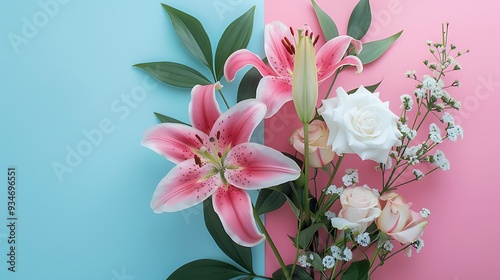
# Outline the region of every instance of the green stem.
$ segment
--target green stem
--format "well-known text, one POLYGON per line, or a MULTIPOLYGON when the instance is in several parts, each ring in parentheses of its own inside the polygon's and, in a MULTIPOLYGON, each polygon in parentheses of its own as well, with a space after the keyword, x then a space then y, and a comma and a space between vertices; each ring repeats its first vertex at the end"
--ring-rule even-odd
POLYGON ((256 211, 253 208, 253 215, 259 227, 263 233, 266 238, 266 240, 277 259, 278 263, 279 263, 284 275, 287 280, 291 280, 291 278, 286 267, 283 260, 272 239, 262 221, 256 211))
POLYGON ((333 87, 334 83, 335 83, 338 76, 338 75, 342 69, 342 67, 336 71, 335 74, 335 75, 331 84, 324 99, 327 99, 329 96, 333 87))
POLYGON ((303 210, 305 214, 306 224, 307 225, 309 225, 310 214, 309 211, 309 199, 308 201, 309 193, 309 185, 308 187, 309 179, 309 140, 308 129, 309 123, 304 121, 303 125, 304 129, 304 146, 305 144, 304 151, 304 169, 305 183, 303 191, 303 210))
POLYGON ((219 93, 221 97, 227 108, 228 110, 230 107, 221 90, 218 90, 219 93))

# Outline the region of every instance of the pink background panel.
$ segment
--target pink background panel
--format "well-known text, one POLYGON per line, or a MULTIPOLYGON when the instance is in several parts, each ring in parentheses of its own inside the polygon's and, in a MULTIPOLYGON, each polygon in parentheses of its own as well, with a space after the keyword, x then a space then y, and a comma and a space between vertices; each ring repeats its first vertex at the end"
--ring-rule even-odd
MULTIPOLYGON (((384 38, 404 29, 403 35, 383 57, 374 63, 365 66, 363 73, 357 76, 353 71, 342 72, 336 84, 348 90, 363 85, 373 84, 384 79, 379 89, 381 99, 391 103, 391 109, 399 114, 399 95, 406 93, 411 94, 416 83, 404 77, 405 70, 415 69, 420 77, 426 73, 422 60, 432 58, 425 43, 427 39, 440 42, 441 23, 450 22, 449 41, 462 50, 470 49, 471 53, 458 58, 464 70, 452 73, 446 78, 449 84, 456 78, 462 82, 462 87, 449 90, 452 95, 462 101, 462 110, 454 113, 456 122, 462 126, 465 132, 465 138, 455 143, 448 141, 440 146, 451 163, 451 170, 435 172, 421 181, 406 186, 397 191, 413 202, 413 209, 419 211, 423 206, 431 210, 430 222, 423 236, 426 245, 421 252, 409 258, 402 253, 390 260, 373 274, 372 279, 397 280, 445 280, 500 279, 498 272, 500 227, 497 216, 500 211, 500 190, 498 181, 500 149, 498 142, 498 105, 500 101, 500 74, 498 70, 500 59, 497 48, 500 44, 497 31, 500 26, 499 7, 494 1, 482 0, 471 1, 391 0, 371 1, 373 20, 370 30, 362 41, 366 42, 384 38)), ((265 23, 278 20, 296 28, 306 23, 316 30, 320 30, 309 0, 273 0, 265 2, 265 23)), ((291 102, 276 116, 266 121, 266 143, 283 151, 294 152, 286 140, 300 124, 294 115, 294 109, 291 102)), ((294 252, 287 235, 294 235, 295 222, 290 210, 286 206, 266 216, 266 223, 287 263, 292 263, 294 252)), ((336 1, 317 0, 318 4, 335 20, 341 34, 345 34, 349 15, 357 0, 336 1)), ((364 162, 359 181, 376 188, 380 179, 369 162, 364 162)), ((266 270, 268 274, 279 267, 271 251, 266 247, 266 270)), ((362 162, 353 155, 344 161, 341 169, 358 167, 362 162)))

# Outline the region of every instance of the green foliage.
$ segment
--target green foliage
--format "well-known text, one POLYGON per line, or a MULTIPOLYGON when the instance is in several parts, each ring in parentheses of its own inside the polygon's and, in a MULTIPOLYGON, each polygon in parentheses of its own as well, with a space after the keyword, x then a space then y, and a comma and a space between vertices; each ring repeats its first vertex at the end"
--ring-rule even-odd
POLYGON ((211 81, 202 74, 196 70, 188 66, 182 64, 171 62, 152 62, 150 63, 145 63, 135 64, 134 66, 142 69, 149 73, 161 81, 170 85, 185 88, 191 88, 197 85, 208 85, 212 83, 211 81))
POLYGON ((399 38, 403 31, 401 31, 387 38, 363 44, 363 49, 358 56, 364 65, 372 62, 379 58, 383 54, 384 54, 389 47, 399 38))
POLYGON ((244 14, 231 23, 226 29, 222 35, 219 42, 216 50, 215 61, 215 76, 217 80, 220 80, 224 73, 224 65, 228 57, 234 52, 240 49, 244 49, 247 47, 252 34, 253 29, 253 25, 255 6, 254 6, 244 14))
POLYGON ((337 27, 335 23, 328 14, 321 9, 314 0, 311 0, 313 5, 314 10, 321 27, 323 35, 326 41, 330 40, 335 37, 339 36, 338 28, 337 27))
POLYGON ((350 16, 348 23, 347 35, 359 40, 366 34, 371 24, 371 20, 372 18, 369 0, 360 0, 353 10, 350 16))
POLYGON ((252 68, 244 75, 239 85, 238 89, 237 98, 237 102, 239 102, 248 99, 252 99, 256 97, 256 91, 258 84, 262 77, 262 76, 257 69, 253 68, 252 68))
POLYGON ((155 115, 161 123, 177 123, 186 125, 190 126, 190 125, 174 118, 167 116, 164 115, 156 112, 154 112, 155 115))
POLYGON ((364 260, 360 261, 351 263, 349 267, 344 273, 341 279, 342 280, 369 280, 369 274, 368 274, 370 267, 370 262, 367 260, 364 260))
POLYGON ((188 279, 193 280, 228 280, 238 276, 249 275, 234 266, 221 261, 206 259, 201 259, 186 264, 182 266, 172 273, 166 280, 184 280, 188 279))
MULTIPOLYGON (((313 280, 313 279, 307 272, 307 271, 302 268, 298 266, 295 266, 294 272, 292 276, 292 280, 313 280)), ((272 275, 272 279, 275 280, 286 280, 285 276, 282 270, 278 268, 272 275)), ((291 272, 293 265, 287 265, 286 268, 288 272, 291 272)))

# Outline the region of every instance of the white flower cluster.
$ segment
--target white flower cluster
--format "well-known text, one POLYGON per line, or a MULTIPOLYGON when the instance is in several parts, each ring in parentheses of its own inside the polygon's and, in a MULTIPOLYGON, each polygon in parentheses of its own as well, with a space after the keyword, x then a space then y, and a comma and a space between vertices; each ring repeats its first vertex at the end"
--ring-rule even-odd
POLYGON ((449 170, 450 168, 450 164, 448 160, 446 158, 443 152, 439 150, 436 150, 435 154, 431 157, 431 162, 438 166, 440 169, 445 170, 449 170))
POLYGON ((455 124, 454 119, 452 115, 446 112, 445 112, 442 117, 441 119, 443 123, 447 124, 446 132, 448 133, 446 135, 450 141, 455 142, 457 141, 459 136, 462 140, 463 138, 463 130, 461 126, 455 124))
POLYGON ((339 246, 333 245, 330 248, 332 255, 331 255, 334 259, 339 260, 349 261, 352 260, 352 251, 348 248, 347 247, 343 250, 338 247, 339 246))
POLYGON ((412 245, 416 248, 416 252, 419 253, 424 246, 424 241, 419 237, 412 245))
POLYGON ((356 242, 360 245, 364 247, 366 247, 370 244, 371 240, 369 234, 370 233, 364 232, 366 233, 359 234, 356 238, 356 242))
POLYGON ((297 261, 299 266, 303 267, 304 268, 310 267, 311 265, 308 261, 307 255, 303 254, 299 256, 297 261))
POLYGON ((425 152, 426 148, 424 148, 425 146, 421 144, 420 144, 416 146, 407 147, 403 155, 403 158, 408 161, 408 162, 410 165, 414 165, 420 163, 419 157, 420 158, 425 152))
POLYGON ((440 128, 435 123, 431 123, 429 127, 429 137, 433 142, 437 143, 441 143, 443 140, 441 134, 440 128))
POLYGON ((399 129, 403 135, 404 136, 405 136, 410 140, 414 139, 417 135, 417 131, 416 130, 412 130, 405 124, 399 124, 399 129))
POLYGON ((332 185, 328 187, 325 193, 327 195, 331 195, 336 194, 340 196, 342 193, 344 189, 342 187, 338 188, 334 185, 332 185))
POLYGON ((407 94, 403 94, 400 98, 400 99, 402 103, 401 108, 408 111, 412 110, 413 106, 413 100, 411 96, 407 94))
POLYGON ((430 214, 431 213, 429 209, 425 208, 424 208, 420 211, 420 215, 424 218, 428 218, 428 217, 430 214))
POLYGON ((359 182, 358 170, 356 169, 346 169, 346 173, 342 178, 342 180, 345 186, 347 187, 356 183, 359 182))
POLYGON ((324 267, 324 269, 330 269, 334 267, 335 263, 335 258, 333 256, 329 255, 328 255, 324 257, 322 262, 324 267))
POLYGON ((413 169, 412 172, 412 173, 416 178, 416 180, 418 180, 422 179, 425 175, 421 170, 417 169, 413 169))
POLYGON ((392 251, 394 247, 391 241, 389 240, 387 240, 383 245, 383 249, 389 252, 391 252, 392 251))

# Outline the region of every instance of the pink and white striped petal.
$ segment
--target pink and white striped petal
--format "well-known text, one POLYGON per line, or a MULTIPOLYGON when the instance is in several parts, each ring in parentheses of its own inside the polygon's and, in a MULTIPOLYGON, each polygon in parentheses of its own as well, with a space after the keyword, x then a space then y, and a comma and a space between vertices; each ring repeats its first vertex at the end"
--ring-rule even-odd
POLYGON ((256 92, 256 98, 264 103, 267 107, 267 112, 265 118, 271 117, 278 112, 281 107, 287 102, 292 100, 292 87, 291 80, 287 78, 281 77, 273 77, 269 76, 267 77, 263 77, 258 85, 256 92))
POLYGON ((213 197, 213 204, 215 212, 219 215, 223 226, 226 232, 231 238, 236 243, 243 246, 250 247, 257 245, 265 239, 263 235, 258 230, 252 212, 252 205, 249 196, 245 191, 232 186, 218 188, 213 197))
POLYGON ((316 55, 316 62, 318 74, 318 81, 321 82, 325 80, 335 73, 335 72, 339 67, 347 65, 352 65, 357 67, 357 71, 361 72, 363 67, 361 62, 358 57, 352 56, 348 56, 343 58, 352 42, 356 50, 361 50, 361 43, 358 41, 348 36, 340 36, 330 40, 323 45, 316 55))
POLYGON ((214 167, 210 164, 204 164, 200 167, 195 163, 194 159, 187 160, 177 165, 161 180, 154 193, 151 203, 151 207, 155 213, 170 212, 180 211, 195 205, 203 201, 215 192, 222 184, 220 176, 218 172, 214 172, 214 167))
POLYGON ((202 131, 208 135, 215 121, 219 118, 222 113, 217 102, 215 95, 215 90, 221 89, 222 85, 218 82, 216 84, 206 85, 205 86, 197 85, 192 89, 191 94, 191 100, 189 104, 189 113, 191 124, 196 128, 202 131))
POLYGON ((179 163, 194 157, 194 151, 209 143, 209 139, 207 135, 198 129, 183 124, 171 123, 163 123, 155 125, 148 130, 146 132, 141 143, 143 146, 147 147, 175 163, 179 163), (204 143, 203 145, 196 136, 198 136, 204 143))
POLYGON ((248 142, 254 130, 263 119, 266 113, 266 107, 263 103, 253 99, 250 99, 239 102, 221 115, 213 126, 210 136, 218 141, 219 151, 225 151, 228 147, 232 147, 241 143, 248 142))
POLYGON ((242 49, 237 51, 230 55, 226 61, 224 68, 224 75, 229 82, 233 81, 236 74, 239 70, 248 65, 252 65, 259 71, 262 76, 275 76, 276 74, 271 68, 264 63, 260 57, 246 49, 242 49))
POLYGON ((260 189, 281 184, 282 183, 297 179, 300 175, 300 168, 293 160, 285 156, 281 152, 266 146, 254 143, 244 143, 233 147, 226 157, 224 165, 226 166, 225 175, 226 180, 231 184, 239 188, 250 190, 255 189, 260 189))
POLYGON ((295 45, 293 37, 289 27, 279 21, 275 21, 269 24, 266 24, 265 29, 265 52, 270 65, 279 76, 290 77, 290 75, 293 71, 294 67, 294 60, 293 55, 290 54, 285 47, 282 41, 285 37, 289 40, 292 45, 295 45))

